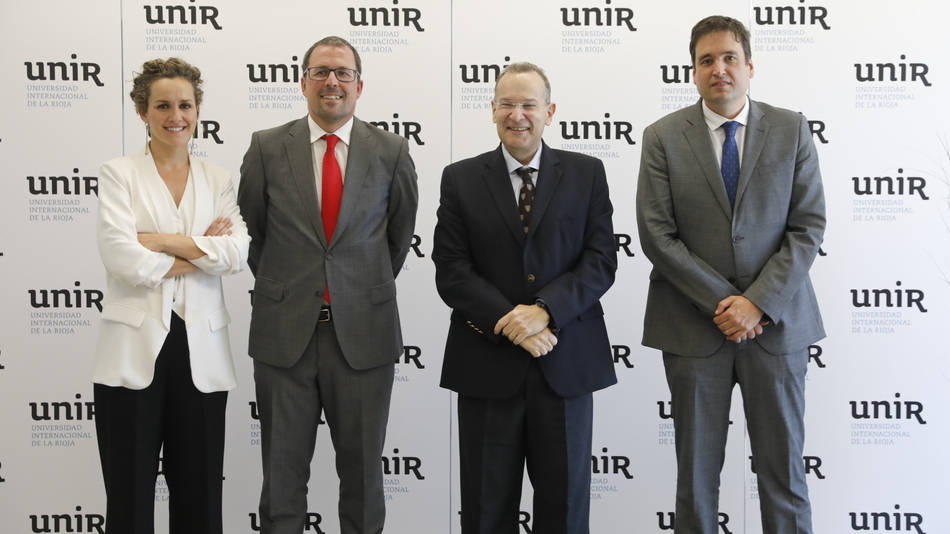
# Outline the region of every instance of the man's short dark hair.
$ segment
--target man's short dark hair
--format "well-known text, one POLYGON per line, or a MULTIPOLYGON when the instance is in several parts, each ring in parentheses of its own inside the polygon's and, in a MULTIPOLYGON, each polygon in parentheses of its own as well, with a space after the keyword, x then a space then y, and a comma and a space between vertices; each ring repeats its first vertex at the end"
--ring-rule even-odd
POLYGON ((302 62, 302 68, 304 69, 308 68, 309 59, 314 49, 319 46, 344 47, 348 47, 353 53, 355 60, 356 71, 361 74, 362 70, 361 58, 357 50, 346 40, 337 36, 328 36, 314 43, 304 54, 302 62))
POLYGON ((695 55, 696 46, 699 39, 708 34, 724 31, 729 31, 742 46, 747 64, 751 59, 751 55, 750 36, 749 32, 741 22, 733 18, 718 15, 707 17, 699 21, 692 29, 689 50, 692 64, 695 65, 696 58, 695 55))

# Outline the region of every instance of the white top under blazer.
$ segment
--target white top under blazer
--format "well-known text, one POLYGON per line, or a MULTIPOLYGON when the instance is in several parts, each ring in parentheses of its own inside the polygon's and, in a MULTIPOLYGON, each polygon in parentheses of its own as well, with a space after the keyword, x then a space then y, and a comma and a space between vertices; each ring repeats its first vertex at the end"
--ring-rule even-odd
POLYGON ((190 208, 191 221, 184 221, 156 167, 151 155, 145 150, 137 154, 108 161, 101 168, 99 178, 98 248, 106 271, 107 286, 103 304, 93 377, 94 383, 144 390, 152 381, 156 359, 170 329, 170 320, 177 283, 183 283, 185 323, 190 356, 192 379, 197 389, 205 393, 234 389, 236 383, 229 338, 230 317, 225 306, 221 277, 245 269, 250 238, 238 208, 230 174, 221 167, 192 157, 190 161, 194 203, 190 208), (192 261, 199 269, 181 277, 163 278, 174 262, 173 255, 147 250, 136 238, 139 231, 190 235, 206 256, 192 261), (202 234, 217 217, 227 217, 232 221, 231 235, 206 237, 202 234))

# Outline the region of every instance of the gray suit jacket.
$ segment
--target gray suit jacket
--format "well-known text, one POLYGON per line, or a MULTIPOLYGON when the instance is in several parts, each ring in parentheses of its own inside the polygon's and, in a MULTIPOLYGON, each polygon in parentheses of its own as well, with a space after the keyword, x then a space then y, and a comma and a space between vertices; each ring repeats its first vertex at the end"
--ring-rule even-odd
POLYGON ((354 119, 345 173, 341 206, 333 241, 329 245, 324 232, 316 190, 307 117, 271 129, 255 132, 242 164, 238 201, 252 239, 247 262, 255 276, 249 344, 249 356, 273 366, 290 367, 300 358, 313 334, 327 283, 331 289, 333 325, 346 361, 355 369, 366 369, 394 362, 402 346, 394 280, 407 255, 415 221, 418 196, 416 174, 405 139, 354 119))
POLYGON ((825 226, 824 199, 817 155, 806 120, 801 114, 752 101, 747 125, 735 206, 730 207, 700 103, 667 115, 644 130, 637 198, 637 217, 641 247, 654 266, 651 273, 642 344, 683 356, 708 356, 726 341, 711 319, 718 302, 729 295, 743 295, 761 308, 772 323, 754 340, 770 353, 781 354, 803 348, 825 336, 822 321, 808 272, 821 244, 825 226))

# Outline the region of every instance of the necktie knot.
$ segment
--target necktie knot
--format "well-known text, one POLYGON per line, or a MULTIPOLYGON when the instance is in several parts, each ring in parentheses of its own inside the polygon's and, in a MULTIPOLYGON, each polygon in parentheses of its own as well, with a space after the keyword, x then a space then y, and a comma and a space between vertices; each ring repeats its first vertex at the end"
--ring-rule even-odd
POLYGON ((726 138, 734 138, 735 134, 740 123, 736 121, 728 121, 724 123, 723 122, 722 127, 726 135, 726 138))
POLYGON ((340 138, 334 134, 326 134, 320 138, 325 140, 327 144, 327 150, 330 151, 334 150, 336 145, 340 138))
POLYGON ((535 172, 535 169, 528 167, 521 167, 515 171, 521 178, 524 184, 528 185, 533 187, 533 183, 531 175, 535 172))

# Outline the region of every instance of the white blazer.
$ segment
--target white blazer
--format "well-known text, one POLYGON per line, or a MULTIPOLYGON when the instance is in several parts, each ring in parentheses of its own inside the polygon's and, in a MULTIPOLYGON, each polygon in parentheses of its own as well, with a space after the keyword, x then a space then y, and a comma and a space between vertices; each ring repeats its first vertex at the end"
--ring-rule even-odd
MULTIPOLYGON (((93 378, 94 383, 142 390, 152 382, 155 361, 170 329, 170 320, 175 283, 174 278, 162 278, 174 262, 174 256, 148 250, 137 239, 137 232, 176 233, 177 214, 169 192, 158 172, 151 155, 144 151, 135 155, 112 159, 102 166, 99 178, 98 248, 106 271, 107 285, 102 311, 93 378)), ((238 208, 230 175, 222 167, 191 157, 191 176, 194 193, 194 215, 189 234, 206 256, 192 261, 200 269, 184 275, 185 320, 193 381, 198 390, 205 392, 229 390, 236 386, 228 329, 230 318, 225 306, 220 275, 237 273, 246 266, 250 238, 238 208), (228 217, 232 220, 231 235, 208 237, 202 235, 216 217, 228 217)))

